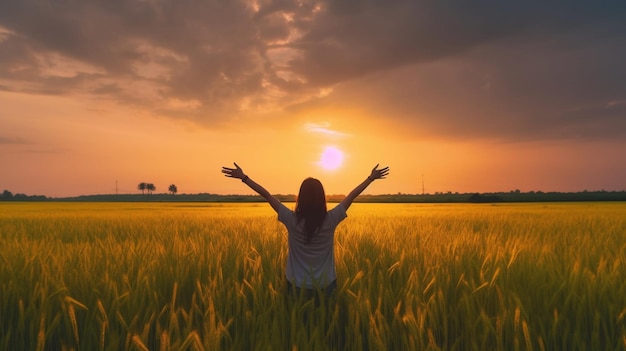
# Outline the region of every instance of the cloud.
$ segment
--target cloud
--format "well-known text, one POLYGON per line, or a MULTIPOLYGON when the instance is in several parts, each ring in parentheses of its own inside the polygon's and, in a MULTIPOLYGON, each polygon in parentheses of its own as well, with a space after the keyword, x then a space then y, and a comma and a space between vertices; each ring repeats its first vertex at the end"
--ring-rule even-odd
POLYGON ((332 139, 340 139, 348 136, 348 134, 335 130, 331 129, 330 123, 325 122, 321 123, 305 123, 304 128, 307 132, 320 135, 332 139))
POLYGON ((619 3, 591 3, 583 1, 549 4, 541 1, 509 2, 481 0, 470 3, 452 0, 352 0, 330 1, 302 0, 179 1, 165 0, 50 2, 40 0, 4 1, 0 6, 0 90, 63 95, 91 94, 175 118, 189 119, 206 124, 216 124, 233 119, 321 104, 365 106, 399 124, 411 126, 413 130, 453 136, 535 138, 570 137, 622 137, 626 135, 622 106, 606 108, 607 103, 626 99, 626 77, 622 67, 626 54, 623 44, 626 30, 622 15, 626 5, 619 3))

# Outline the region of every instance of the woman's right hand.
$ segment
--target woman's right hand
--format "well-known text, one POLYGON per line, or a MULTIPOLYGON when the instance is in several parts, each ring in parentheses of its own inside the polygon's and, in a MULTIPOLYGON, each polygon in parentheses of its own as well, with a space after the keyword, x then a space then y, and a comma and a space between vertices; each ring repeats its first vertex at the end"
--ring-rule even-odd
POLYGON ((224 173, 226 177, 230 177, 234 178, 241 179, 245 178, 246 176, 241 168, 235 163, 234 162, 235 168, 222 167, 222 173, 224 173))

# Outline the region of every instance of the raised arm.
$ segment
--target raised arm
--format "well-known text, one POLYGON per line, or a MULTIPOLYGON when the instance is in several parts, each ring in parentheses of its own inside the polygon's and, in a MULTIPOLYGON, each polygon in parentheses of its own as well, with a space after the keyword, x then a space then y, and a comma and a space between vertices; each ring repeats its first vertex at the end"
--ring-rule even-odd
POLYGON ((385 179, 389 172, 389 167, 385 167, 378 170, 378 163, 372 170, 370 175, 360 184, 355 188, 340 202, 343 206, 346 211, 358 195, 360 195, 374 180, 379 179, 385 179))
POLYGON ((280 204, 280 202, 277 198, 273 196, 263 187, 259 184, 253 181, 251 178, 244 174, 243 170, 234 162, 235 168, 222 167, 222 173, 224 173, 226 177, 241 179, 243 183, 244 183, 268 201, 272 208, 278 213, 280 204))

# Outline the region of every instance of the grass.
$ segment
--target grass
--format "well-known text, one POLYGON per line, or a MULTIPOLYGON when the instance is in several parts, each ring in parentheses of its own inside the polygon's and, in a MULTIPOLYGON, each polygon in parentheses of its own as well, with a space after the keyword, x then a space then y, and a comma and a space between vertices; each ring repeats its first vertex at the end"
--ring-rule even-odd
POLYGON ((0 203, 0 350, 243 350, 291 349, 406 350, 625 350, 626 346, 626 203, 570 203, 474 205, 354 204, 348 218, 338 228, 336 241, 338 296, 316 307, 312 301, 285 298, 284 265, 286 257, 286 232, 267 204, 156 203, 0 203))

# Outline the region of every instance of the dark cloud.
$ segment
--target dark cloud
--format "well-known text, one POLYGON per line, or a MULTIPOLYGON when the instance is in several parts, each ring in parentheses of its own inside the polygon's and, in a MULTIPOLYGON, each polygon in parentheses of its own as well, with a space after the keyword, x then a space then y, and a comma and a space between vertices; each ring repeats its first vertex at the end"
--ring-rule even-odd
POLYGON ((418 130, 470 137, 537 138, 566 137, 623 137, 626 132, 623 102, 626 98, 626 77, 622 66, 626 56, 625 3, 574 1, 559 4, 540 1, 511 2, 490 0, 468 2, 453 0, 348 0, 326 1, 265 0, 257 1, 92 0, 76 1, 11 0, 0 3, 0 89, 51 94, 93 93, 163 114, 210 123, 259 111, 280 110, 290 106, 327 102, 360 104, 418 130), (320 90, 333 87, 336 92, 319 101, 320 90), (362 86, 366 80, 374 86, 362 86))
POLYGON ((486 0, 470 2, 454 1, 359 1, 331 1, 328 9, 311 26, 304 37, 296 43, 305 53, 302 58, 293 62, 295 69, 322 84, 333 83, 374 71, 411 63, 430 61, 455 55, 495 40, 517 36, 537 37, 550 36, 556 33, 580 27, 591 26, 607 21, 619 22, 621 18, 613 13, 613 9, 605 9, 574 2, 559 6, 542 2, 522 2, 516 3, 486 0))

